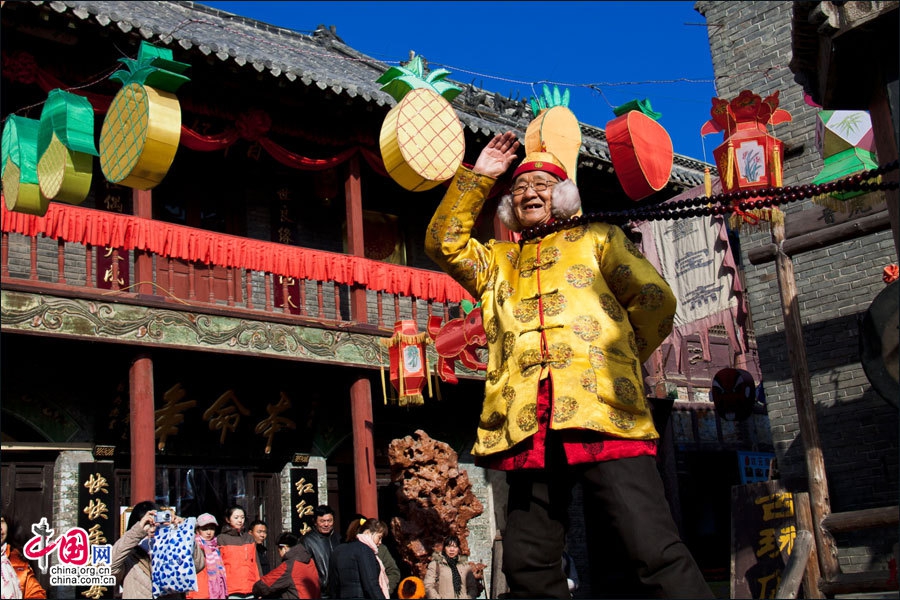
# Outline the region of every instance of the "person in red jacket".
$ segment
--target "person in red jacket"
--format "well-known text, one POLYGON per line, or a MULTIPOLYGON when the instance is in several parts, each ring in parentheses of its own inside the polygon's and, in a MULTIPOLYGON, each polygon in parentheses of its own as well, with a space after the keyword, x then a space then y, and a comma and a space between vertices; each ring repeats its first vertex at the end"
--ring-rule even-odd
POLYGON ((225 513, 225 521, 221 533, 216 538, 225 568, 228 598, 245 599, 254 599, 253 586, 260 578, 257 562, 256 542, 244 528, 246 516, 242 507, 235 505, 228 508, 225 513))
POLYGON ((198 590, 186 594, 186 600, 215 599, 227 599, 227 589, 224 566, 216 537, 216 531, 218 523, 215 517, 209 513, 203 513, 196 519, 196 541, 204 551, 206 561, 205 568, 197 573, 197 582, 198 590))
POLYGON ((253 592, 258 597, 273 597, 280 593, 281 598, 321 598, 318 573, 315 563, 309 551, 300 543, 297 536, 289 532, 285 532, 278 538, 278 551, 282 561, 280 565, 265 575, 253 585, 253 592))
POLYGON ((40 584, 30 564, 22 555, 18 549, 12 547, 8 538, 10 525, 5 516, 0 516, 0 554, 2 554, 3 570, 3 598, 28 598, 43 599, 47 597, 46 592, 40 584), (18 594, 15 593, 14 587, 18 587, 18 594), (11 576, 14 570, 15 579, 11 576), (11 588, 7 591, 7 583, 11 588))

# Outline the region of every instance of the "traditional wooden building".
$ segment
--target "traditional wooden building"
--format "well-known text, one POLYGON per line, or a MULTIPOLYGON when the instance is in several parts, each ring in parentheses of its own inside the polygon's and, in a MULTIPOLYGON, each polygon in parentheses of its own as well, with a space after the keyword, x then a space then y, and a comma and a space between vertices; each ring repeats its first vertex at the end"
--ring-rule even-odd
MULTIPOLYGON (((249 517, 268 519, 271 535, 300 526, 305 507, 326 502, 337 508, 341 524, 354 512, 389 517, 393 509, 386 454, 389 441, 421 429, 456 448, 467 463, 482 395, 483 374, 457 365, 458 385, 440 384, 419 408, 400 407, 382 398, 396 394, 384 380, 388 354, 380 342, 392 334, 395 320, 412 320, 423 333, 430 316, 458 317, 465 292, 424 256, 422 236, 444 188, 409 193, 387 176, 379 152, 379 130, 394 101, 375 82, 389 67, 346 46, 331 26, 302 34, 188 2, 4 2, 2 13, 2 115, 38 120, 51 90, 62 89, 87 98, 93 108, 95 140, 99 138, 112 99, 122 86, 109 76, 139 54, 142 41, 172 52, 172 60, 189 65, 176 96, 181 109, 179 147, 161 183, 144 191, 109 182, 94 158, 90 193, 78 207, 53 201, 44 217, 2 209, 2 362, 3 510, 25 525, 47 515, 58 528, 99 525, 96 541, 117 539, 119 507, 152 498, 188 515, 244 504, 249 517), (83 508, 102 500, 110 518, 83 508), (109 483, 108 489, 85 484, 99 476, 109 483)), ((735 451, 771 450, 764 418, 744 427, 722 424, 705 397, 713 367, 734 365, 734 348, 713 333, 714 359, 687 360, 682 368, 657 360, 672 377, 669 404, 680 386, 686 397, 675 401, 670 488, 677 501, 679 476, 701 478, 695 451, 731 452, 723 461, 723 490, 739 479, 735 451)), ((602 129, 585 125, 577 177, 587 212, 651 206, 701 184, 706 164, 677 155, 666 188, 636 204, 621 191, 602 129)), ((511 129, 523 136, 531 115, 526 103, 460 83, 464 91, 452 102, 464 129, 467 164, 494 134, 511 129)), ((503 508, 498 480, 479 470, 478 491, 489 510, 473 525, 475 557, 487 562, 503 508)), ((688 529, 715 530, 695 501, 697 488, 685 480, 680 487, 691 492, 688 529)), ((484 237, 508 236, 489 209, 479 228, 484 237)), ((726 556, 710 560, 714 570, 728 564, 726 556)), ((700 547, 705 537, 686 535, 700 547)))

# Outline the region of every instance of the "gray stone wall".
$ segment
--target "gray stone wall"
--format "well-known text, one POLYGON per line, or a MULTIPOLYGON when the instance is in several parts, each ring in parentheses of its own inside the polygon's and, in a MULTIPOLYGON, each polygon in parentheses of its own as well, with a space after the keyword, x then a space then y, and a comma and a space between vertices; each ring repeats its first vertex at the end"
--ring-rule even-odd
MULTIPOLYGON (((79 463, 86 462, 93 462, 92 452, 87 451, 62 451, 56 461, 54 466, 53 485, 54 514, 50 526, 57 536, 78 525, 79 506, 78 499, 80 485, 79 478, 79 463)), ((75 598, 75 588, 71 586, 52 586, 48 592, 48 597, 63 598, 75 598)), ((57 554, 51 553, 50 565, 58 564, 57 554)), ((118 507, 109 507, 116 512, 118 507)), ((109 542, 114 543, 115 539, 109 542)))
MULTIPOLYGON (((881 276, 883 267, 898 261, 889 230, 793 256, 793 262, 805 346, 833 513, 895 504, 898 500, 898 411, 873 392, 859 362, 857 321, 884 286, 881 276)), ((815 138, 816 109, 807 105, 790 69, 792 2, 747 2, 699 1, 694 6, 706 18, 718 96, 729 101, 746 88, 763 97, 780 90, 780 107, 791 113, 794 121, 774 127, 774 135, 786 143, 784 185, 809 184, 823 166, 815 138)), ((782 478, 794 482, 797 491, 807 487, 803 444, 800 435, 775 264, 750 265, 747 252, 771 242, 768 228, 741 232, 741 247, 753 324, 758 345, 771 430, 782 478)), ((839 560, 847 572, 886 567, 896 531, 847 536, 839 540, 839 560)), ((788 222, 797 211, 818 207, 809 200, 783 205, 788 222)))

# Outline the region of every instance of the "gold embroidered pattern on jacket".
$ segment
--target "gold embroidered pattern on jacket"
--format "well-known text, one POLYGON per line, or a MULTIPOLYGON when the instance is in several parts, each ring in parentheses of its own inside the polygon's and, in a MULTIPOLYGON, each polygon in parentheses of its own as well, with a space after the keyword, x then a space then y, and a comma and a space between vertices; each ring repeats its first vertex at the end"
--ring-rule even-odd
POLYGON ((494 410, 486 419, 481 420, 479 427, 486 430, 495 430, 502 427, 505 420, 505 416, 494 410))
POLYGON ((609 419, 616 427, 624 431, 632 429, 636 423, 636 419, 634 415, 626 411, 617 409, 613 407, 609 407, 609 419))
POLYGON ((612 292, 617 296, 623 295, 627 290, 631 280, 632 272, 629 266, 624 264, 616 267, 609 280, 609 285, 612 292))
POLYGON ((496 315, 492 315, 484 324, 484 326, 486 337, 488 342, 492 344, 497 341, 499 332, 499 321, 496 315))
POLYGON ((453 276, 455 279, 470 282, 475 280, 478 269, 477 263, 471 259, 464 259, 452 266, 453 272, 453 276))
POLYGON ((499 381, 501 374, 500 370, 495 369, 487 372, 486 377, 487 381, 492 384, 495 384, 499 381))
POLYGON ((528 433, 537 429, 536 403, 527 403, 519 410, 515 420, 517 427, 523 432, 528 433))
POLYGON ((542 303, 545 316, 556 316, 563 313, 567 307, 567 301, 564 295, 555 290, 545 295, 542 303))
POLYGON ((553 420, 558 423, 563 423, 570 420, 576 413, 578 406, 577 400, 571 396, 559 396, 554 403, 553 416, 553 420))
POLYGON ((581 377, 581 387, 587 391, 596 395, 597 391, 596 374, 593 369, 589 369, 584 371, 581 377))
POLYGON ((479 437, 482 444, 485 448, 493 448, 500 444, 503 438, 503 429, 498 430, 482 432, 479 437))
POLYGON ((566 281, 571 285, 576 288, 582 289, 590 286, 593 284, 595 277, 594 271, 586 265, 582 264, 577 264, 570 267, 566 272, 566 281))
POLYGON ((601 306, 608 316, 613 320, 617 322, 622 322, 624 319, 623 311, 621 306, 613 296, 609 294, 601 294, 599 298, 601 306))
POLYGON ((635 406, 637 403, 637 391, 632 381, 626 378, 622 377, 614 379, 614 387, 616 398, 618 401, 629 406, 635 406))
POLYGON ((673 327, 674 320, 674 316, 670 316, 663 319, 659 325, 657 331, 660 338, 663 339, 668 336, 671 332, 673 327))
POLYGON ((575 242, 579 240, 585 236, 588 230, 586 225, 576 227, 565 230, 563 237, 566 241, 571 242, 575 242))
POLYGON ((663 304, 665 295, 662 289, 657 284, 645 284, 641 289, 640 303, 641 307, 647 310, 658 310, 663 304))
POLYGON ((627 251, 635 257, 640 259, 644 259, 645 257, 635 244, 626 236, 624 245, 627 251))
POLYGON ((545 270, 554 266, 560 259, 561 255, 560 251, 557 247, 551 246, 546 248, 542 248, 536 257, 530 257, 521 262, 520 271, 520 276, 524 278, 531 277, 537 269, 545 270))
POLYGON ((512 268, 515 270, 518 268, 519 257, 519 253, 517 249, 511 249, 504 255, 509 262, 512 268))
POLYGON ((516 334, 508 331, 503 334, 503 340, 501 362, 500 369, 504 368, 507 363, 512 356, 515 346, 516 334))
POLYGON ((513 310, 513 314, 516 320, 522 323, 527 323, 535 319, 538 313, 538 303, 536 299, 528 299, 520 302, 513 310))
POLYGON ((589 348, 589 359, 591 366, 595 369, 603 369, 606 365, 606 359, 605 354, 601 348, 591 345, 589 348))
POLYGON ((515 401, 516 395, 515 389, 511 386, 505 385, 501 391, 501 395, 504 399, 507 413, 509 412, 512 404, 515 401))
POLYGON ((638 355, 639 354, 635 336, 634 331, 628 333, 628 341, 629 347, 634 355, 638 355))
POLYGON ((581 339, 588 342, 594 341, 600 334, 601 328, 599 321, 590 315, 579 315, 572 323, 572 327, 573 333, 581 339))
POLYGON ((505 281, 501 281, 497 287, 497 300, 498 304, 502 307, 507 299, 509 299, 514 293, 514 289, 509 282, 504 280, 505 281))
POLYGON ((479 184, 480 176, 472 172, 460 172, 456 179, 456 186, 459 191, 464 192, 473 191, 479 188, 479 184))
POLYGON ((446 224, 443 228, 444 232, 444 236, 443 243, 448 244, 456 244, 460 240, 462 233, 462 223, 460 219, 454 216, 450 216, 447 220, 446 224))

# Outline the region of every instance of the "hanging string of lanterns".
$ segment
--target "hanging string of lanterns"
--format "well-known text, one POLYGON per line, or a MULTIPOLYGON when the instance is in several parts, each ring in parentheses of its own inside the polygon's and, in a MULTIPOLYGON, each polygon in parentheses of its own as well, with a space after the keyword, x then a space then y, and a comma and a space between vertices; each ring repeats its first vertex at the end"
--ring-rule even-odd
POLYGON ((675 201, 664 205, 620 211, 594 212, 525 229, 521 233, 521 238, 524 242, 562 230, 582 226, 594 222, 621 224, 631 221, 690 218, 700 216, 734 214, 742 215, 745 219, 754 217, 748 211, 768 208, 809 198, 814 198, 839 192, 866 192, 878 190, 897 189, 900 185, 896 182, 883 182, 881 176, 900 167, 900 161, 894 161, 886 165, 822 184, 810 184, 735 191, 719 194, 675 201))

